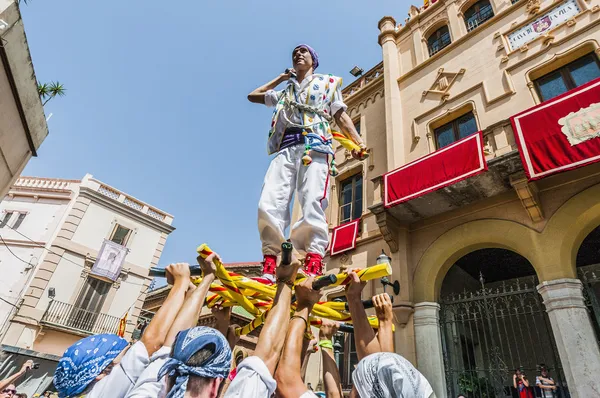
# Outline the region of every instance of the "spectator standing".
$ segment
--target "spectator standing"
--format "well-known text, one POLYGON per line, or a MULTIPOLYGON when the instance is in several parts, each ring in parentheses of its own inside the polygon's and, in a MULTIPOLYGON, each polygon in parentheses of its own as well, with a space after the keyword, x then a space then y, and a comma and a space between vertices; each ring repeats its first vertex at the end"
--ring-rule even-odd
POLYGON ((22 366, 20 370, 16 373, 1 381, 0 382, 0 398, 12 398, 16 394, 16 390, 15 381, 27 373, 27 371, 31 370, 34 364, 32 360, 27 360, 22 366))
POLYGON ((530 384, 526 376, 522 372, 518 367, 513 376, 513 385, 517 392, 519 398, 534 398, 534 397, 530 389, 530 384))
POLYGON ((540 388, 541 392, 541 398, 552 398, 556 397, 556 392, 557 388, 555 383, 552 377, 550 377, 546 365, 542 364, 540 366, 540 375, 536 377, 536 385, 540 388))

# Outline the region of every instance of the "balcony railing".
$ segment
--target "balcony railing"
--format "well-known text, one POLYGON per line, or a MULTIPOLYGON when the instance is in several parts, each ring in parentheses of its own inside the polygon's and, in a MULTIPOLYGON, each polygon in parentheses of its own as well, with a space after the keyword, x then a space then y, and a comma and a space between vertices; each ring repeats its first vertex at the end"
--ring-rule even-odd
POLYGON ((343 94, 344 98, 348 98, 359 91, 373 81, 382 77, 383 75, 383 61, 377 65, 358 78, 343 90, 343 94))
POLYGON ((467 31, 469 32, 473 30, 486 21, 493 17, 494 13, 492 7, 488 3, 488 5, 481 7, 479 11, 476 12, 466 19, 467 31))
POLYGON ((432 56, 447 46, 451 43, 451 40, 449 32, 445 32, 438 38, 428 43, 429 56, 432 56))
POLYGON ((83 308, 79 308, 67 303, 53 300, 44 314, 42 318, 41 322, 47 325, 71 330, 79 333, 90 334, 116 333, 118 330, 120 318, 101 313, 90 311, 83 308))

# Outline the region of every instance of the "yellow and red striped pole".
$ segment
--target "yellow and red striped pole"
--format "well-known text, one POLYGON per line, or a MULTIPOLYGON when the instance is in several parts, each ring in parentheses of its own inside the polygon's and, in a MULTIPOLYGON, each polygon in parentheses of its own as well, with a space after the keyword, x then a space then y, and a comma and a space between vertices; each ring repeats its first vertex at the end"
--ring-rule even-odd
MULTIPOLYGON (((214 264, 216 265, 216 275, 224 286, 229 290, 234 300, 240 304, 245 310, 254 315, 261 315, 260 311, 242 294, 219 259, 215 258, 214 264)), ((205 244, 202 244, 197 249, 198 254, 204 259, 205 259, 213 253, 211 249, 205 244)))

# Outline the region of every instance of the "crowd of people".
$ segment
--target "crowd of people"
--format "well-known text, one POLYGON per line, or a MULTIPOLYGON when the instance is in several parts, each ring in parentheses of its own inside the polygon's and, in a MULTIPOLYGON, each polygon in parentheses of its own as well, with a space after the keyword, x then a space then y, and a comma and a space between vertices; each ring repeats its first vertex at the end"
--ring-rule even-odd
MULTIPOLYGON (((82 339, 67 349, 57 365, 53 381, 59 397, 88 397, 135 398, 162 397, 172 398, 193 397, 314 397, 318 396, 304 382, 308 353, 314 352, 313 346, 319 346, 322 357, 322 378, 326 397, 343 397, 341 381, 334 355, 332 337, 338 330, 337 323, 323 319, 318 341, 308 341, 309 316, 313 307, 321 298, 321 293, 312 289, 314 277, 310 276, 294 286, 300 264, 295 258, 290 265, 280 264, 276 270, 276 294, 261 331, 254 353, 233 366, 232 349, 237 342, 234 325, 230 324, 230 309, 220 309, 214 311, 217 320, 215 328, 196 326, 210 286, 216 277, 215 253, 204 260, 198 258, 204 276, 198 286, 191 283, 189 265, 183 263, 171 264, 166 269, 168 282, 172 287, 166 299, 144 331, 139 341, 131 345, 122 338, 111 334, 95 335, 82 339)), ((345 292, 354 327, 354 337, 359 361, 352 375, 353 387, 350 397, 406 397, 429 398, 434 396, 430 383, 404 358, 393 352, 392 305, 388 294, 374 296, 374 302, 380 324, 377 333, 369 323, 361 298, 364 285, 355 273, 350 273, 351 281, 345 292)), ((16 392, 13 383, 17 376, 2 388, 10 391, 0 397, 12 398, 16 392)))

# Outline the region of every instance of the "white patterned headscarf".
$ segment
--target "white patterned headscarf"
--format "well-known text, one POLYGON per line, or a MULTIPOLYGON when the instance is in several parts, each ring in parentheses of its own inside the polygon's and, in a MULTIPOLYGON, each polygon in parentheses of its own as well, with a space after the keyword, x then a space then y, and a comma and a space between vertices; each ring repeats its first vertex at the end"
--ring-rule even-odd
POLYGON ((352 375, 353 383, 359 394, 360 398, 430 398, 433 393, 432 387, 426 379, 410 362, 400 355, 392 353, 376 353, 363 358, 359 363, 352 375))

